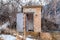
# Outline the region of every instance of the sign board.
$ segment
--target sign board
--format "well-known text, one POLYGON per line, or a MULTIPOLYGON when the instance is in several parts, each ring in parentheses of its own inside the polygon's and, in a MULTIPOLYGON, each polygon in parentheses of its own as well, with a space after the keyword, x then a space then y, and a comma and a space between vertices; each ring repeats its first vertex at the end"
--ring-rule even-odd
POLYGON ((18 13, 17 16, 17 31, 19 32, 23 32, 23 13, 18 13))
POLYGON ((25 9, 24 12, 36 12, 35 9, 29 8, 27 9, 25 9))

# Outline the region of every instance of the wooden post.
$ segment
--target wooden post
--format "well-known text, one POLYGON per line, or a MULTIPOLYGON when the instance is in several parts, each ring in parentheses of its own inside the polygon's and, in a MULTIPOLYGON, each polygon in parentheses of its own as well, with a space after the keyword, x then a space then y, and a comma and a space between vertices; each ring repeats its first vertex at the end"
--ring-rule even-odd
POLYGON ((24 40, 26 40, 26 14, 24 14, 24 40))

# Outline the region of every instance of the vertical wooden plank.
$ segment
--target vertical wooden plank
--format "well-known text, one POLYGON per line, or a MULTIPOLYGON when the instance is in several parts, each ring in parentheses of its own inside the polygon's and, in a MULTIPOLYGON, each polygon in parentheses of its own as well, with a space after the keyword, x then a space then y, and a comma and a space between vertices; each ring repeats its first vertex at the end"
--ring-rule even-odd
POLYGON ((41 8, 36 8, 35 10, 37 11, 33 14, 35 14, 34 17, 34 32, 41 32, 41 8))
POLYGON ((24 14, 24 40, 26 40, 26 14, 24 14))
POLYGON ((41 7, 40 9, 39 15, 40 23, 40 33, 41 31, 41 7))

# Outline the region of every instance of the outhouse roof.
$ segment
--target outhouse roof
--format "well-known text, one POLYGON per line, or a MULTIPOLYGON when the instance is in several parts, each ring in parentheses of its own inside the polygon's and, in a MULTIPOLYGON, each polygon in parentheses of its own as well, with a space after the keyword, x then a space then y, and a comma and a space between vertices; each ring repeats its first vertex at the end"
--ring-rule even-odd
POLYGON ((38 5, 35 5, 31 6, 23 6, 23 8, 38 8, 36 7, 41 8, 39 7, 43 8, 42 7, 41 5, 36 6, 38 5))

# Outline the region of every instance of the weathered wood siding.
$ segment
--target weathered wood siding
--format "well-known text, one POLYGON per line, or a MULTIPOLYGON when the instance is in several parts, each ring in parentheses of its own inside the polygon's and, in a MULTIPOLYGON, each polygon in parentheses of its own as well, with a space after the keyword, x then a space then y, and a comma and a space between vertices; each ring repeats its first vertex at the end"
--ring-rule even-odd
MULTIPOLYGON (((24 15, 25 13, 29 13, 33 12, 34 14, 34 32, 41 32, 41 7, 27 7, 23 8, 24 15)), ((24 20, 24 22, 25 22, 25 21, 24 20)))

